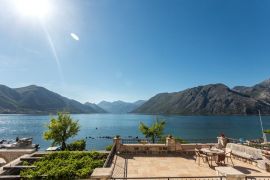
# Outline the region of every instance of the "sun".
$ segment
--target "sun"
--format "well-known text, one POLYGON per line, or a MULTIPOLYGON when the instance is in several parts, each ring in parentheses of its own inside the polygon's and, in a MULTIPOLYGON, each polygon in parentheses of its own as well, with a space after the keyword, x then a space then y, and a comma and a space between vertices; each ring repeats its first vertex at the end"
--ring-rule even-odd
POLYGON ((15 5, 19 13, 24 16, 35 17, 39 18, 43 18, 47 17, 49 13, 51 8, 48 0, 16 0, 15 3, 15 5))

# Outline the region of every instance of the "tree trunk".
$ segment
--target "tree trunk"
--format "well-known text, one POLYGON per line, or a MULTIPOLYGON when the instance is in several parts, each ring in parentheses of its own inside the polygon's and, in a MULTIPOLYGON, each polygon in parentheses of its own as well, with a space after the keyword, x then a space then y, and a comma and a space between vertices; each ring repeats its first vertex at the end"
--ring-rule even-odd
POLYGON ((153 145, 155 142, 155 137, 153 135, 152 140, 153 145))
POLYGON ((66 150, 66 144, 64 140, 62 143, 62 147, 61 148, 62 150, 66 150))

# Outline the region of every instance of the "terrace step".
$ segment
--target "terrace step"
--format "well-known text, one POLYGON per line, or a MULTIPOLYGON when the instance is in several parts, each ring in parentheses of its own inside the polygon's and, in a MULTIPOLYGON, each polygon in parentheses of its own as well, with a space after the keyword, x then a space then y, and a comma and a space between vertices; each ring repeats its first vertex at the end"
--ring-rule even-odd
POLYGON ((4 166, 3 169, 6 170, 19 169, 23 169, 36 168, 36 166, 4 166))
POLYGON ((34 160, 38 160, 42 158, 43 157, 24 157, 20 158, 21 161, 25 161, 34 160))
POLYGON ((4 176, 0 176, 0 179, 9 180, 7 179, 16 180, 18 179, 19 180, 21 179, 20 175, 2 175, 4 176))

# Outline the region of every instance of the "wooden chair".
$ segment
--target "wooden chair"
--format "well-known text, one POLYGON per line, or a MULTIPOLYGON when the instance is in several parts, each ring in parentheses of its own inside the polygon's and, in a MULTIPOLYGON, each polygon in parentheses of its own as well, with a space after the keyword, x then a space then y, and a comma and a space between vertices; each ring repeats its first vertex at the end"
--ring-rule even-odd
POLYGON ((202 153, 201 153, 199 149, 195 148, 195 162, 199 161, 198 162, 199 166, 200 164, 200 159, 204 160, 202 161, 204 162, 208 162, 208 158, 207 155, 206 155, 202 153))

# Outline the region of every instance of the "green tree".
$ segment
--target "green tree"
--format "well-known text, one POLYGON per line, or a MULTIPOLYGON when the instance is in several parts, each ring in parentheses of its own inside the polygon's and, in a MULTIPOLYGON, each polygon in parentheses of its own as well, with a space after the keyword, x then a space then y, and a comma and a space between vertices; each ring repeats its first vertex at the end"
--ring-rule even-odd
POLYGON ((157 119, 156 120, 150 127, 149 127, 143 123, 141 122, 140 121, 139 129, 145 136, 147 138, 151 138, 153 144, 154 143, 155 143, 156 138, 161 138, 164 130, 165 125, 165 121, 161 121, 157 119))
POLYGON ((62 150, 65 150, 67 146, 66 147, 66 142, 68 138, 73 137, 79 132, 79 126, 78 121, 74 121, 70 116, 68 113, 58 113, 58 117, 56 118, 52 118, 47 126, 48 130, 44 133, 44 139, 47 140, 53 140, 52 145, 61 145, 62 150))

